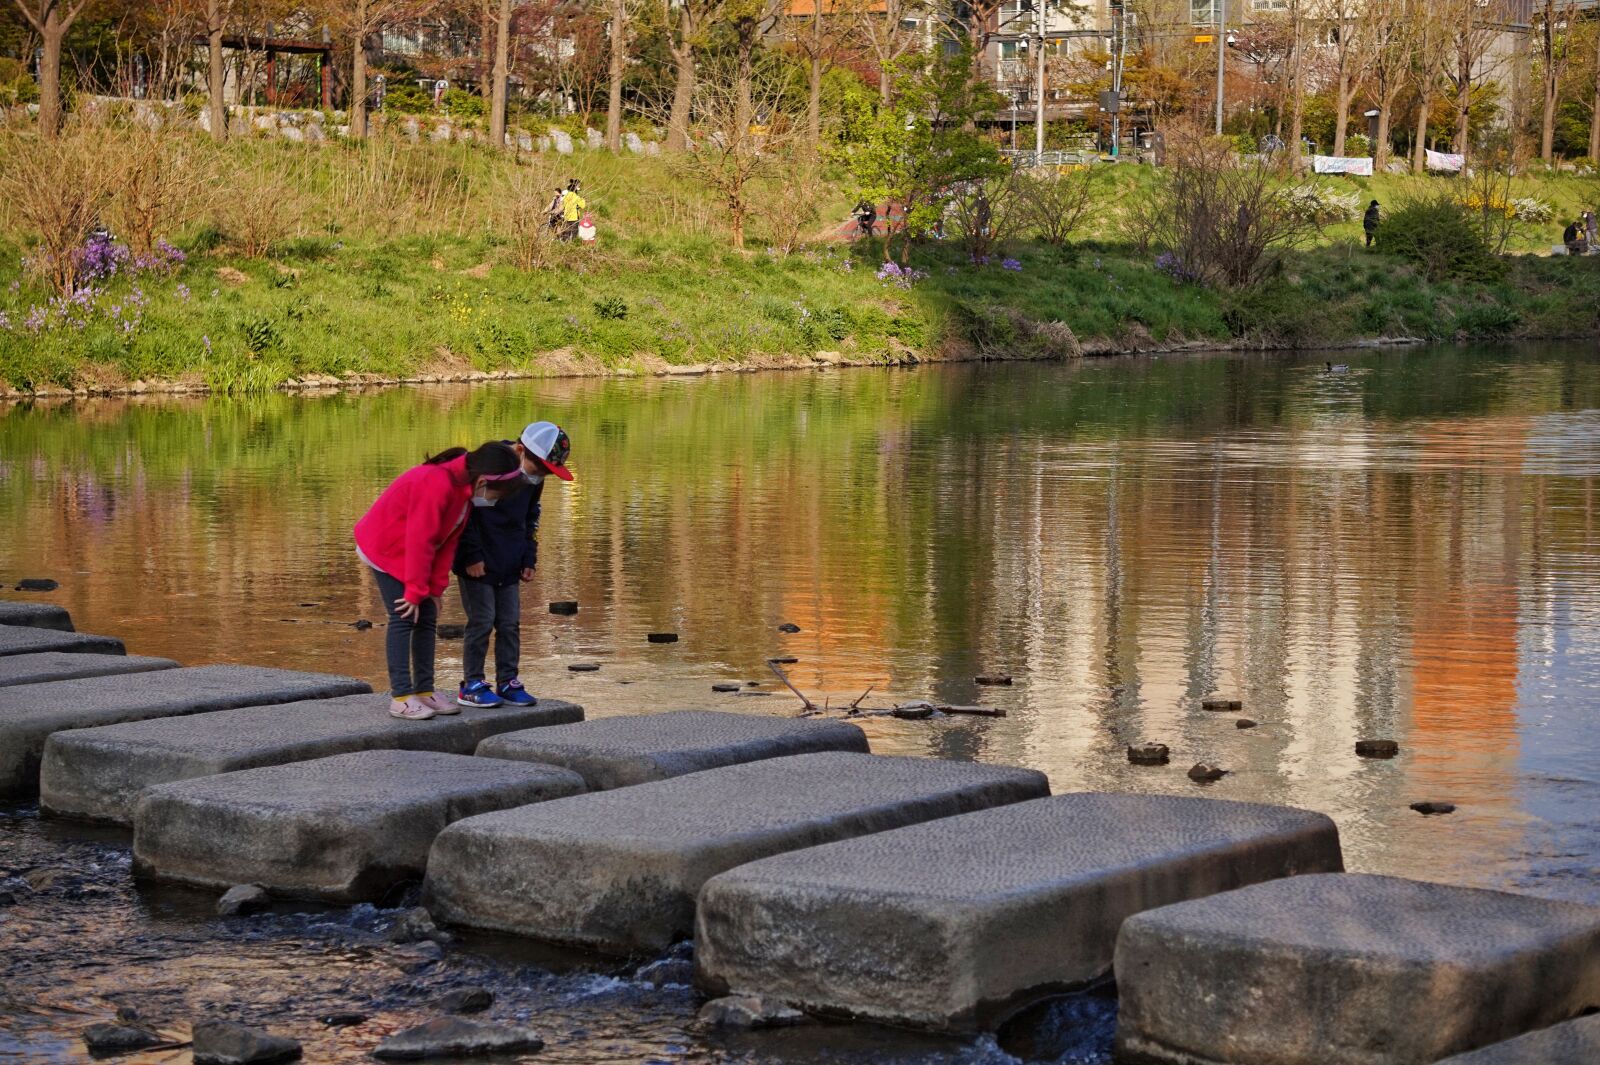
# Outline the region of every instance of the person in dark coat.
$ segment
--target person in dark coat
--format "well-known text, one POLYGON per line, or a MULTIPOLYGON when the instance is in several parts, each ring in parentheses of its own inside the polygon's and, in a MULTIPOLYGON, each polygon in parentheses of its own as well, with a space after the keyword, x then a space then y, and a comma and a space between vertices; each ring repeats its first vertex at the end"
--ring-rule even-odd
POLYGON ((1375 241, 1380 221, 1380 202, 1373 198, 1365 212, 1363 218, 1363 226, 1366 247, 1371 248, 1375 241))
POLYGON ((526 427, 517 442, 506 442, 522 460, 522 483, 517 490, 491 503, 475 498, 466 518, 453 565, 467 619, 463 650, 463 676, 456 702, 466 707, 533 706, 538 700, 526 690, 520 678, 520 586, 534 577, 538 554, 537 538, 544 481, 549 474, 570 482, 572 475, 565 465, 571 446, 566 434, 551 422, 537 422, 526 427), (492 688, 486 681, 485 670, 491 632, 494 636, 496 683, 492 688))

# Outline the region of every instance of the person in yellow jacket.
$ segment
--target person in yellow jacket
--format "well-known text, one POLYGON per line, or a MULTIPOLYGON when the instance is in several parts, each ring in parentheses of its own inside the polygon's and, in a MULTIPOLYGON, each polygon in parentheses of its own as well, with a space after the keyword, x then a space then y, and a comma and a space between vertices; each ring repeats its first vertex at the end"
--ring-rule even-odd
POLYGON ((579 193, 582 184, 576 179, 571 179, 561 197, 562 225, 559 239, 569 242, 577 236, 580 219, 588 204, 579 193))

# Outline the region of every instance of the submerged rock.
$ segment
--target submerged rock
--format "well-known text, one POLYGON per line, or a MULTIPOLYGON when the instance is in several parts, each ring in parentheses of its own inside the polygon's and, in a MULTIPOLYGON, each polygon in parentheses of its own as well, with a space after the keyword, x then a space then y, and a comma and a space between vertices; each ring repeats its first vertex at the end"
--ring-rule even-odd
POLYGON ((1170 752, 1167 745, 1158 743, 1146 743, 1138 745, 1130 745, 1127 749, 1127 756, 1130 763, 1137 765, 1164 765, 1169 763, 1170 752))
POLYGON ((1189 779, 1201 783, 1208 783, 1221 779, 1229 771, 1221 767, 1203 762, 1195 764, 1188 772, 1189 779))
POLYGON ((805 1023, 808 1019, 805 1014, 782 1003, 756 995, 732 995, 708 1001, 700 1010, 697 1017, 699 1023, 711 1028, 752 1029, 791 1026, 805 1023))
POLYGON ((711 686, 711 691, 719 693, 731 693, 741 691, 742 685, 735 683, 716 683, 711 686))
POLYGON ((48 592, 58 590, 59 584, 55 579, 27 578, 19 582, 15 590, 22 591, 48 592))
POLYGON ((428 910, 422 907, 416 907, 405 912, 396 921, 388 933, 388 938, 391 942, 399 944, 408 944, 426 941, 441 942, 448 942, 450 934, 440 931, 428 910))
POLYGON ((438 638, 448 640, 455 640, 464 638, 465 632, 465 624, 442 623, 437 625, 436 633, 438 638))
POLYGON ((660 644, 675 643, 679 639, 678 634, 670 632, 647 633, 647 640, 651 643, 660 644))
POLYGON ((1410 805, 1411 809, 1424 815, 1439 815, 1452 813, 1456 808, 1453 803, 1438 801, 1421 801, 1410 805))
POLYGON ((368 1019, 368 1015, 359 1012, 349 1011, 328 1013, 319 1017, 319 1022, 328 1027, 349 1027, 362 1024, 368 1019))
POLYGON ((148 1029, 127 1024, 98 1023, 88 1026, 83 1033, 83 1039, 87 1049, 91 1054, 106 1054, 123 1053, 150 1048, 169 1042, 164 1037, 148 1029))
POLYGON ((217 904, 217 913, 223 917, 246 916, 271 908, 271 896, 260 884, 241 884, 230 888, 222 895, 217 904))
POLYGON ((351 625, 357 631, 366 631, 370 630, 374 627, 372 622, 367 619, 359 619, 351 625))
POLYGON ((1396 741, 1388 740, 1358 740, 1355 745, 1355 753, 1360 757, 1386 759, 1395 757, 1399 752, 1399 745, 1396 741))
POLYGON ((787 634, 796 634, 802 631, 798 625, 786 622, 777 626, 778 631, 787 634))
POLYGON ((596 672, 600 669, 600 665, 596 663, 575 663, 567 665, 570 672, 582 673, 596 672))
POLYGON ((450 991, 436 1000, 435 1007, 449 1014, 471 1014, 483 1012, 493 1005, 495 998, 494 993, 485 988, 474 986, 450 991))
POLYGON ((1010 675, 1000 674, 982 674, 974 678, 976 684, 984 686, 1009 686, 1013 684, 1013 679, 1010 675))
POLYGON ((634 979, 642 983, 658 986, 670 984, 681 985, 690 985, 693 979, 693 963, 691 959, 667 957, 642 966, 634 975, 634 979))
POLYGON ((1258 722, 1247 718, 1241 718, 1235 721, 1235 727, 1242 730, 1258 727, 1258 722))
POLYGON ((295 1040, 224 1021, 202 1021, 193 1027, 193 1059, 196 1065, 266 1065, 297 1060, 301 1057, 301 1045, 295 1040))
POLYGON ((1225 699, 1204 699, 1201 704, 1202 709, 1215 712, 1238 711, 1242 709, 1242 701, 1225 699))
POLYGON ((579 606, 578 601, 554 601, 549 603, 548 610, 552 615, 565 616, 572 616, 578 614, 579 606))
POLYGON ((381 1042, 372 1054, 382 1060, 423 1060, 435 1058, 528 1052, 543 1049, 543 1040, 531 1029, 499 1025, 456 1018, 439 1018, 389 1037, 381 1042))

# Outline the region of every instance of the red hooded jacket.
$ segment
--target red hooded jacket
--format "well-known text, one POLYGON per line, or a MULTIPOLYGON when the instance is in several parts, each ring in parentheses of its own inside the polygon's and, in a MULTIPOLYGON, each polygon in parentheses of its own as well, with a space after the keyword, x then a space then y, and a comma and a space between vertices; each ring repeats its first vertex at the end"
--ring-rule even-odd
POLYGON ((354 540, 371 564, 403 582, 407 601, 418 604, 430 596, 441 596, 447 589, 451 566, 474 488, 466 472, 465 455, 437 465, 420 465, 402 474, 379 497, 354 528, 354 540))

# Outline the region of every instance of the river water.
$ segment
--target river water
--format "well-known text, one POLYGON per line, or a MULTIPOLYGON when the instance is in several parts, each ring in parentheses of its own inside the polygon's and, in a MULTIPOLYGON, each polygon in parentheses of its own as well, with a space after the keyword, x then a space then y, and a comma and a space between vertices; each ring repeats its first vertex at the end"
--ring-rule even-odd
MULTIPOLYGON (((908 699, 1004 707, 1008 717, 865 721, 875 751, 1026 765, 1046 771, 1055 790, 1148 791, 1294 804, 1328 812, 1340 826, 1348 868, 1600 902, 1600 545, 1596 531, 1600 433, 1600 354, 1590 345, 1339 353, 1340 373, 1319 356, 1241 355, 671 379, 562 381, 305 397, 97 402, 16 408, 0 418, 0 576, 55 577, 80 629, 124 637, 131 650, 195 663, 248 662, 357 674, 382 687, 382 626, 359 632, 350 623, 382 614, 352 554, 348 529, 389 479, 433 449, 514 434, 525 421, 549 417, 570 431, 576 482, 547 488, 539 574, 526 596, 525 679, 536 692, 580 701, 592 717, 688 706, 788 715, 799 707, 763 663, 791 655, 790 679, 817 703, 881 706, 908 699), (1170 767, 1130 767, 1123 748, 1144 739, 1173 747, 1170 767), (1398 739, 1394 761, 1356 759, 1355 739, 1398 739), (1201 759, 1231 771, 1204 789, 1184 776, 1201 759), (1407 807, 1420 799, 1455 802, 1455 814, 1424 818, 1407 807), (760 681, 765 696, 712 694, 721 681, 760 681), (1211 696, 1242 700, 1240 714, 1202 711, 1211 696), (553 599, 579 600, 575 619, 544 613, 553 599), (1011 688, 978 688, 986 671, 1014 676, 1011 688), (677 631, 678 644, 647 644, 646 632, 677 631)), ((126 840, 86 835, 15 808, 0 818, 0 876, 62 864, 76 873, 0 911, 0 1058, 72 1060, 80 1027, 128 1003, 177 1026, 212 1009, 304 1037, 312 1060, 354 1060, 384 1032, 421 1017, 427 995, 449 984, 485 981, 502 993, 495 1017, 526 1017, 549 1033, 548 1061, 1014 1061, 990 1040, 952 1044, 841 1026, 718 1041, 692 1032, 693 996, 633 979, 633 965, 543 955, 512 943, 468 943, 430 965, 382 942, 392 911, 283 912, 238 929, 207 917, 207 901, 140 889, 128 882, 126 840), (375 1019, 352 1030, 319 1030, 316 1012, 361 1007, 375 1019)), ((1026 1059, 1104 1061, 1105 1010, 1078 1002, 1075 1050, 1044 1040, 1026 1059)), ((440 676, 457 677, 459 649, 443 643, 440 676)))

